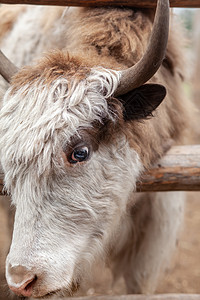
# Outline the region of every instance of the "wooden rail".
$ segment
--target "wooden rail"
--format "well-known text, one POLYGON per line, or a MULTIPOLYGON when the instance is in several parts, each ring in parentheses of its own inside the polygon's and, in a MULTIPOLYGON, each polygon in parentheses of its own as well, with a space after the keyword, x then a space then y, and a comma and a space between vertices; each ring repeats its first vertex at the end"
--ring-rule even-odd
MULTIPOLYGON (((47 5, 68 6, 119 6, 124 5, 122 6, 147 7, 153 7, 155 6, 157 1, 155 0, 0 0, 0 3, 11 4, 26 4, 43 5, 47 5)), ((170 6, 173 7, 188 7, 195 8, 200 7, 200 0, 170 0, 170 6)))
POLYGON ((188 146, 180 146, 172 147, 167 153, 156 165, 152 167, 150 171, 144 174, 141 179, 141 183, 138 182, 137 187, 137 191, 179 191, 183 190, 188 191, 200 191, 200 145, 192 145, 188 146))
MULTIPOLYGON (((177 146, 170 149, 167 153, 156 165, 152 167, 150 171, 145 173, 142 177, 140 182, 137 183, 137 192, 154 191, 200 191, 200 145, 192 145, 190 146, 177 146)), ((0 169, 0 193, 2 196, 3 180, 3 173, 0 169)))

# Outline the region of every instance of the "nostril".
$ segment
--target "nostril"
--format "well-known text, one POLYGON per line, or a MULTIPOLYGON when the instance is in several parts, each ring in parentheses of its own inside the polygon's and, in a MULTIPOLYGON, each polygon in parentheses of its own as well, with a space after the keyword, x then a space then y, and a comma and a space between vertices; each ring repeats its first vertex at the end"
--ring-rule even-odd
POLYGON ((35 276, 31 278, 24 283, 20 286, 18 287, 9 285, 9 287, 13 292, 19 296, 30 297, 31 297, 32 293, 32 290, 34 285, 37 280, 37 276, 35 274, 35 276))
POLYGON ((27 282, 27 284, 24 288, 24 290, 28 292, 28 291, 32 291, 32 288, 36 281, 37 281, 37 277, 35 274, 35 276, 32 280, 32 281, 27 282))

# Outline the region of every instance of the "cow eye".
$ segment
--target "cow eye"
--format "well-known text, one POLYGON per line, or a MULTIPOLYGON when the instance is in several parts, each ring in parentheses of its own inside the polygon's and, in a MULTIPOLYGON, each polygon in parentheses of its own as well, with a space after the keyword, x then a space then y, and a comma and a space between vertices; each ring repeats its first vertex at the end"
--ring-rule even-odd
POLYGON ((89 148, 86 146, 82 147, 78 147, 74 149, 69 158, 69 162, 72 164, 77 164, 75 163, 86 161, 89 157, 89 148))

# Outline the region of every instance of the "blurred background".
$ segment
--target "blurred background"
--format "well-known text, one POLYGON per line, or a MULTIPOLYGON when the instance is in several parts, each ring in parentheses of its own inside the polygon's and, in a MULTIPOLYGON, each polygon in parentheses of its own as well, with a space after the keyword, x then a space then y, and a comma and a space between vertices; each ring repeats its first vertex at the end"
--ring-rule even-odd
MULTIPOLYGON (((170 268, 166 273, 157 291, 163 293, 196 293, 200 294, 200 237, 199 233, 200 223, 200 192, 188 192, 187 197, 185 215, 185 222, 174 259, 170 268)), ((194 143, 200 144, 200 9, 188 9, 178 8, 173 10, 177 18, 179 18, 185 29, 185 33, 187 41, 185 51, 187 59, 186 82, 184 87, 189 101, 194 100, 198 116, 197 122, 194 129, 195 135, 194 143)))

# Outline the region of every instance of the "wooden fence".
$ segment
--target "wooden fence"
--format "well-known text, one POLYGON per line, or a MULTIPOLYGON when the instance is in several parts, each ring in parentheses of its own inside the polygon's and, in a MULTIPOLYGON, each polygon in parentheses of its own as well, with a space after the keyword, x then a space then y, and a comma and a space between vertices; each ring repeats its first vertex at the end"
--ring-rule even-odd
MULTIPOLYGON (((19 1, 13 0, 1 0, 0 3, 13 4, 26 4, 43 5, 47 5, 68 6, 107 6, 105 5, 113 6, 120 5, 127 6, 132 7, 130 6, 139 7, 152 7, 156 6, 157 0, 17 0, 19 1)), ((200 7, 200 0, 170 0, 170 6, 173 7, 190 7, 195 8, 200 7)))
MULTIPOLYGON (((137 192, 150 191, 168 191, 173 190, 180 191, 178 190, 191 191, 200 191, 200 145, 193 145, 189 146, 180 146, 174 147, 154 166, 149 171, 144 173, 140 182, 137 183, 137 192)), ((11 0, 0 0, 0 3, 11 4, 24 4, 47 5, 70 6, 96 6, 117 5, 141 7, 155 7, 157 0, 17 0, 19 1, 11 0)), ((144 295, 133 295, 111 296, 96 296, 73 298, 73 300, 200 300, 200 295, 178 294, 167 294, 163 295, 154 295, 150 296, 144 295)), ((171 7, 191 7, 195 8, 200 7, 200 0, 170 0, 171 7)), ((3 172, 0 167, 0 195, 3 195, 3 172)), ((72 298, 64 298, 68 300, 72 298)))

